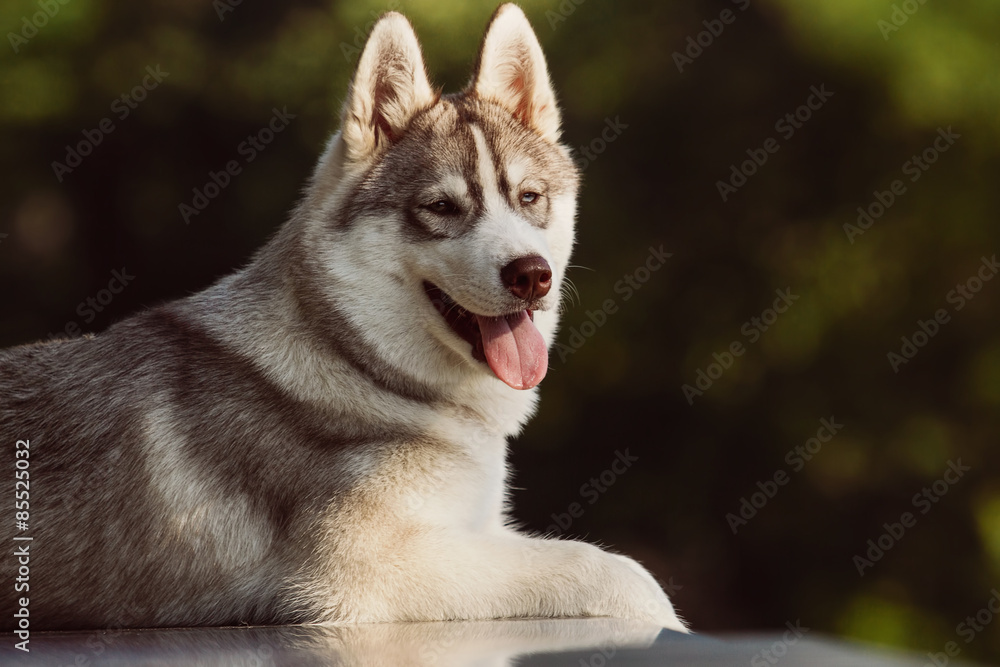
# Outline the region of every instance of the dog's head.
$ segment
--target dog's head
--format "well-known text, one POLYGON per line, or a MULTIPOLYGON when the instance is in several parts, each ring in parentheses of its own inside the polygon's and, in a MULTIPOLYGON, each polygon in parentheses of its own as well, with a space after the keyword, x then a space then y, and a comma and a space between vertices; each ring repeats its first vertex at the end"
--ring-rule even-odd
POLYGON ((470 85, 460 94, 440 96, 429 85, 419 44, 410 23, 396 12, 385 15, 373 28, 352 81, 342 115, 342 123, 316 173, 308 198, 322 211, 329 233, 313 238, 328 255, 327 269, 336 279, 338 300, 382 357, 421 381, 454 381, 451 372, 491 374, 517 390, 533 388, 546 374, 548 347, 555 335, 559 297, 572 246, 578 173, 567 149, 558 143, 560 118, 541 48, 522 10, 511 4, 500 6, 488 26, 470 85))

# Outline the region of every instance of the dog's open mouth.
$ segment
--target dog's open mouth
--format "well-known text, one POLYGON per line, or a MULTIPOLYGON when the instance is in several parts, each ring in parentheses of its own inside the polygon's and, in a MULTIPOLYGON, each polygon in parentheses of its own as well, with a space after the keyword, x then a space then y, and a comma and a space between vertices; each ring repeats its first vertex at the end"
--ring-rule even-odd
POLYGON ((548 354, 544 340, 533 322, 533 311, 528 309, 503 316, 486 316, 473 313, 460 306, 440 288, 428 282, 424 282, 424 289, 432 303, 455 334, 472 345, 472 357, 487 364, 498 378, 515 389, 529 389, 537 385, 544 377, 547 370, 548 354))

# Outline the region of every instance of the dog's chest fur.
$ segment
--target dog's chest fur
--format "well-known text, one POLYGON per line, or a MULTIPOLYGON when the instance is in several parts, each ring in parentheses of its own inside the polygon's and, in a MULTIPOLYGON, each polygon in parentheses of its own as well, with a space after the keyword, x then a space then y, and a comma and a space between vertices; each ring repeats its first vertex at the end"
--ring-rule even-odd
MULTIPOLYGON (((281 342, 284 367, 269 365, 280 353, 269 348, 265 324, 245 330, 251 340, 232 341, 233 326, 216 332, 204 304, 228 289, 230 301, 239 296, 237 279, 189 299, 156 309, 120 324, 100 336, 11 350, 2 361, 30 373, 52 373, 52 382, 15 395, 0 417, 5 429, 32 436, 38 544, 59 544, 82 525, 92 527, 104 538, 71 544, 72 554, 37 551, 38 596, 59 613, 38 612, 39 622, 66 626, 116 623, 107 617, 108 597, 121 590, 159 591, 123 604, 146 624, 211 624, 314 620, 342 588, 344 559, 405 557, 406 533, 412 529, 485 532, 503 529, 506 434, 527 415, 506 416, 486 384, 480 406, 442 396, 423 401, 385 392, 341 361, 310 352, 310 341, 286 337, 281 342), (129 380, 101 372, 111 358, 129 370, 129 380), (320 377, 340 379, 322 395, 309 395, 320 377), (218 602, 243 597, 255 603, 237 611, 218 602), (106 590, 106 578, 97 569, 116 571, 117 592, 106 590), (300 380, 289 388, 273 382, 284 372, 300 380), (72 562, 69 580, 47 565, 72 562), (173 562, 177 567, 156 568, 153 561, 173 562), (333 377, 323 372, 330 363, 338 367, 333 377), (252 359, 236 349, 262 352, 252 359), (255 590, 254 596, 236 595, 237 591, 255 590)), ((275 311, 253 314, 243 310, 237 317, 275 319, 275 311)))

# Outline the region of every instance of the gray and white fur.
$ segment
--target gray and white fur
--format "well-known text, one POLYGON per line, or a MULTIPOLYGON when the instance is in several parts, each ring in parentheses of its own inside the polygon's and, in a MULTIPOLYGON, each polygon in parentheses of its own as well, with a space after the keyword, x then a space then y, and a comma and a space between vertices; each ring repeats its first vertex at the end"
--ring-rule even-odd
MULTIPOLYGON (((560 116, 538 40, 521 10, 510 3, 497 9, 485 34, 472 81, 463 93, 441 96, 430 87, 414 30, 402 15, 389 12, 375 25, 352 80, 341 120, 291 218, 246 266, 200 293, 142 312, 94 336, 22 346, 0 352, 0 417, 5 477, 14 475, 16 439, 30 441, 31 556, 30 603, 31 629, 377 622, 600 616, 635 619, 686 632, 661 587, 639 563, 585 543, 529 536, 512 528, 507 514, 506 447, 535 409, 545 358, 534 342, 554 343, 558 299, 573 244, 578 174, 568 150, 559 143, 560 116), (546 288, 517 293, 501 272, 525 257, 548 268, 546 288), (447 316, 464 316, 473 336, 499 330, 494 348, 463 339, 447 316)), ((10 631, 17 596, 9 590, 0 596, 0 618, 10 631)), ((16 558, 0 558, 2 581, 14 581, 16 558)), ((3 536, 12 545, 14 511, 3 511, 3 536)))

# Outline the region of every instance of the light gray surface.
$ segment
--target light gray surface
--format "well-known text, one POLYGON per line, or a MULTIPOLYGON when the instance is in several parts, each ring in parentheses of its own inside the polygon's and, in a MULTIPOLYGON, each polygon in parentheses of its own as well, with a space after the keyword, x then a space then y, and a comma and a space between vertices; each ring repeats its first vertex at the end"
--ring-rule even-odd
POLYGON ((511 621, 395 624, 346 627, 292 626, 257 628, 217 628, 56 633, 32 633, 27 654, 13 648, 16 637, 4 634, 0 648, 0 665, 27 665, 218 666, 247 667, 343 665, 356 666, 500 667, 517 665, 582 667, 667 665, 716 666, 826 666, 921 667, 926 661, 918 655, 893 653, 871 647, 816 637, 811 631, 801 636, 786 629, 762 636, 728 637, 688 636, 613 618, 511 621))

